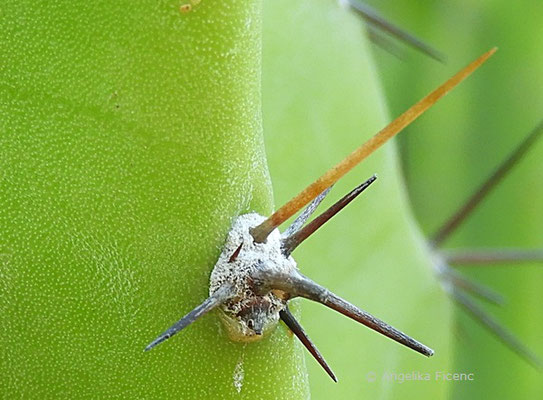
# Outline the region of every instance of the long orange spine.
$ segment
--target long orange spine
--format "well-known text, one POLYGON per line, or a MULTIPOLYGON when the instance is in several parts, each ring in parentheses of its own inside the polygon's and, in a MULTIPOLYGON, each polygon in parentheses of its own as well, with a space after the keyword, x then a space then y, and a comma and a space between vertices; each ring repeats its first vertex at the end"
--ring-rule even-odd
POLYGON ((280 208, 267 219, 256 227, 252 228, 251 233, 255 241, 260 243, 265 241, 270 232, 292 216, 324 190, 332 185, 363 160, 419 117, 445 95, 477 69, 495 53, 498 48, 494 47, 469 64, 440 86, 411 107, 397 118, 350 154, 343 160, 329 170, 280 208))

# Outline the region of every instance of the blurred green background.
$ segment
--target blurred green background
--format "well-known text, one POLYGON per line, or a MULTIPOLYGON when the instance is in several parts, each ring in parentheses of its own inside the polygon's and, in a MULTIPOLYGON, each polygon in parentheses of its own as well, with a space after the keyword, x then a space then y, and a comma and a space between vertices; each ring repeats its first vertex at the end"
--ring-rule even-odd
MULTIPOLYGON (((447 99, 399 139, 404 171, 413 209, 425 233, 430 235, 452 213, 543 118, 543 26, 541 22, 543 3, 536 1, 525 1, 513 4, 503 1, 470 2, 466 1, 445 2, 437 1, 412 2, 386 0, 372 3, 391 19, 400 23, 444 52, 448 57, 448 64, 444 66, 408 51, 404 62, 398 62, 376 49, 380 75, 384 84, 391 113, 395 115, 432 87, 431 81, 451 72, 471 54, 477 54, 493 46, 499 46, 499 52, 480 73, 447 99)), ((502 183, 444 245, 448 248, 543 248, 543 141, 539 141, 502 183)), ((543 375, 513 353, 461 312, 455 312, 454 370, 475 372, 476 379, 473 383, 453 384, 451 397, 457 399, 489 397, 494 398, 541 398, 543 394, 543 375)), ((462 272, 502 293, 509 300, 503 308, 490 306, 486 309, 496 316, 539 356, 543 357, 543 277, 542 264, 526 264, 463 268, 462 272)))
MULTIPOLYGON (((543 43, 543 3, 532 1, 511 6, 511 2, 369 1, 381 14, 446 54, 445 65, 393 40, 395 55, 372 45, 374 82, 361 79, 368 74, 351 42, 357 33, 348 27, 344 37, 339 37, 334 4, 326 12, 327 17, 316 18, 325 6, 322 1, 302 2, 300 6, 283 2, 265 3, 264 36, 264 122, 267 149, 277 204, 283 203, 306 183, 353 149, 368 132, 375 132, 383 123, 351 93, 359 87, 368 102, 374 89, 382 89, 391 118, 398 115, 461 67, 491 47, 498 46, 500 51, 479 71, 399 136, 398 144, 409 200, 424 237, 429 237, 543 118, 543 43), (358 132, 348 121, 352 118, 362 124, 358 132)), ((313 360, 308 362, 313 397, 378 398, 434 398, 436 393, 451 399, 542 397, 543 376, 455 306, 453 320, 424 315, 436 299, 429 297, 411 318, 424 331, 447 329, 453 348, 449 359, 443 363, 431 360, 385 363, 371 340, 356 326, 330 316, 327 310, 311 305, 304 306, 303 321, 330 363, 339 370, 339 388, 330 383, 313 360), (436 372, 442 367, 449 372, 473 373, 475 381, 431 384, 424 382, 389 383, 378 380, 382 373, 436 372), (367 373, 376 372, 377 382, 368 382, 367 373), (362 354, 360 347, 373 347, 362 354)), ((375 310, 374 298, 381 313, 393 316, 426 290, 407 280, 394 283, 395 274, 407 267, 382 256, 377 261, 367 254, 357 254, 357 243, 370 241, 364 230, 367 224, 380 223, 392 204, 378 204, 369 211, 364 204, 353 205, 330 223, 330 233, 323 228, 296 256, 303 271, 361 306, 375 310), (383 291, 395 293, 387 299, 379 298, 383 291)), ((543 248, 543 143, 537 143, 532 150, 445 244, 443 248, 543 248)), ((543 357, 543 275, 540 264, 526 264, 460 268, 461 272, 505 295, 507 302, 502 308, 477 302, 506 326, 532 350, 543 357)), ((336 198, 362 177, 360 171, 357 178, 345 177, 352 182, 334 190, 336 198)), ((356 202, 372 204, 371 191, 356 202)), ((386 171, 379 171, 381 180, 392 179, 386 171)))

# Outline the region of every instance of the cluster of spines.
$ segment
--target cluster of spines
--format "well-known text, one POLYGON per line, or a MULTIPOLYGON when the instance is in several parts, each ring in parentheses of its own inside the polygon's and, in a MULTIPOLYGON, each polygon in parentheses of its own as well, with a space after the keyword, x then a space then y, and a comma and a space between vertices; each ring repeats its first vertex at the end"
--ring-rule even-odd
MULTIPOLYGON (((283 255, 287 257, 308 237, 367 188, 377 179, 375 175, 357 187, 304 227, 304 225, 319 204, 337 181, 354 167, 411 123, 486 61, 497 49, 491 49, 456 74, 393 121, 369 140, 328 171, 259 225, 249 230, 255 243, 264 243, 271 232, 305 206, 309 205, 282 235, 281 248, 283 255)), ((422 354, 429 356, 433 355, 433 350, 382 321, 346 301, 295 270, 288 274, 257 267, 252 278, 256 294, 263 295, 272 290, 282 291, 287 299, 302 297, 321 303, 422 354)), ((148 345, 145 350, 149 350, 178 332, 202 316, 230 299, 234 292, 233 286, 226 282, 206 300, 148 345)), ((296 335, 335 381, 335 376, 302 328, 289 311, 287 306, 280 312, 280 318, 296 335)), ((235 260, 241 248, 242 244, 230 255, 230 261, 235 260)))

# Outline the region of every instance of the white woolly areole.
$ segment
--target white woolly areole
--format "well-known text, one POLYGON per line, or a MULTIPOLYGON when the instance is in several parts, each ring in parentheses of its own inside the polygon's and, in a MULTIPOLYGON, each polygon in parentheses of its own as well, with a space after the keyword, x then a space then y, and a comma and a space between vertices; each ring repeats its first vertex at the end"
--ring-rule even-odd
MULTIPOLYGON (((285 308, 286 302, 276 296, 271 292, 263 296, 255 295, 249 284, 252 274, 258 266, 287 273, 296 268, 296 263, 292 257, 285 257, 281 251, 281 233, 276 229, 271 232, 264 243, 256 243, 248 230, 263 222, 267 218, 256 213, 251 213, 240 216, 235 220, 226 240, 223 250, 211 274, 209 291, 211 295, 226 282, 233 284, 236 292, 234 301, 230 301, 220 307, 229 319, 233 319, 226 325, 239 324, 236 328, 241 335, 254 336, 243 320, 237 317, 238 313, 258 300, 264 300, 270 303, 270 318, 268 326, 276 324, 279 318, 279 311, 285 308), (228 262, 241 243, 243 244, 239 253, 235 260, 228 262)), ((236 338, 240 340, 247 340, 240 338, 236 338)))

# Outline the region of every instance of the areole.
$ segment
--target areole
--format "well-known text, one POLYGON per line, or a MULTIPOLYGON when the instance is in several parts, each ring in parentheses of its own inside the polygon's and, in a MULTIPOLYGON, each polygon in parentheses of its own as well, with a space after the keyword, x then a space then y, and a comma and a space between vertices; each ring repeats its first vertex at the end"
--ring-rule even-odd
POLYGON ((146 347, 146 352, 171 337, 206 313, 216 308, 221 309, 221 317, 232 340, 241 341, 252 341, 260 339, 274 328, 280 318, 291 329, 332 378, 336 381, 335 376, 288 308, 288 301, 295 297, 303 297, 321 303, 426 356, 433 356, 433 350, 368 313, 349 303, 300 273, 291 254, 293 250, 320 227, 372 184, 376 179, 375 175, 357 187, 308 224, 303 226, 329 191, 332 185, 364 159, 406 127, 485 62, 497 49, 493 48, 479 57, 405 112, 310 185, 268 218, 255 214, 240 215, 234 222, 220 256, 211 274, 209 297, 146 347), (282 235, 276 230, 279 226, 309 203, 307 207, 282 235))

